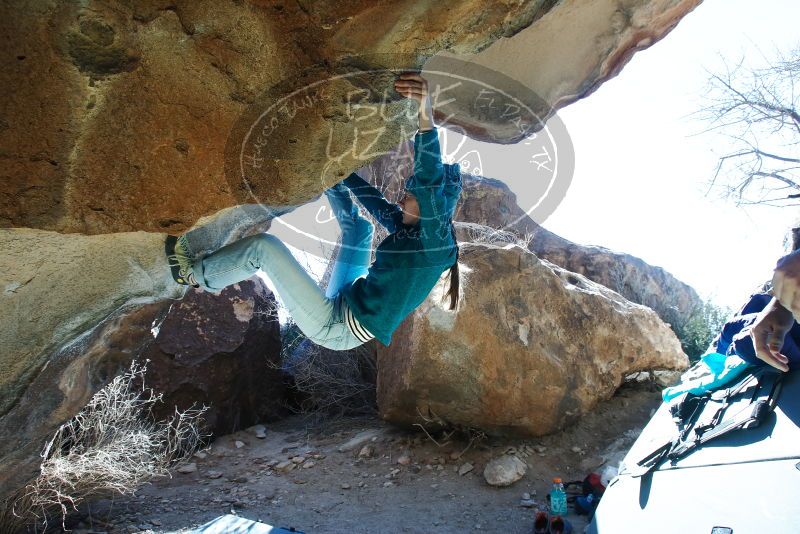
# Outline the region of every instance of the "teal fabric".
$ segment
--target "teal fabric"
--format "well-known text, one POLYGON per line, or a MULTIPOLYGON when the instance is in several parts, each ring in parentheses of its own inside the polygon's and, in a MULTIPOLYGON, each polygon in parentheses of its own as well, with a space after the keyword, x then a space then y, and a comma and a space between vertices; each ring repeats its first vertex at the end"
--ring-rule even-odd
POLYGON ((699 362, 687 373, 695 377, 684 381, 678 385, 667 388, 662 391, 662 399, 667 402, 685 392, 697 395, 713 390, 718 389, 735 380, 751 365, 735 354, 728 356, 718 353, 709 353, 702 356, 699 362))
POLYGON ((414 180, 410 183, 406 182, 406 189, 416 197, 420 210, 420 221, 414 225, 402 224, 402 211, 398 205, 388 202, 378 190, 354 173, 342 182, 352 191, 361 203, 390 233, 376 248, 375 257, 366 277, 356 279, 353 284, 342 289, 343 296, 358 321, 384 345, 389 345, 393 333, 405 317, 424 301, 443 273, 455 263, 457 250, 451 217, 461 189, 459 168, 450 166, 447 174, 442 161, 437 127, 429 131, 416 133, 414 140, 414 180), (454 176, 453 170, 458 171, 458 176, 454 176))

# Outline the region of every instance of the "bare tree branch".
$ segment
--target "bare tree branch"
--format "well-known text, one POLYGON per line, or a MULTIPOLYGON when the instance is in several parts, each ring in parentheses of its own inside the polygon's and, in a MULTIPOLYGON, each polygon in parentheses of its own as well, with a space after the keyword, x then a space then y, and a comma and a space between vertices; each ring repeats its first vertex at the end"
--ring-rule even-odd
POLYGON ((693 115, 707 126, 701 133, 716 132, 727 138, 730 148, 721 155, 710 178, 707 194, 714 190, 720 190, 739 205, 759 204, 778 205, 796 205, 797 196, 790 194, 782 196, 781 191, 800 191, 800 164, 800 156, 797 148, 800 144, 800 102, 795 88, 800 78, 800 46, 787 55, 777 52, 766 68, 744 68, 744 57, 734 67, 725 62, 720 72, 709 72, 706 104, 693 115))

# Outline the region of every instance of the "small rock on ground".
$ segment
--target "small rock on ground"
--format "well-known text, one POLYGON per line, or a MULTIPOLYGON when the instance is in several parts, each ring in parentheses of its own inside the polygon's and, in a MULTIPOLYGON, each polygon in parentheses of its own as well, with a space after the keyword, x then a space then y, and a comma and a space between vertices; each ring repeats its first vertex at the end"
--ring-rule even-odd
POLYGON ((256 438, 261 439, 266 439, 266 426, 259 424, 253 426, 248 429, 248 431, 255 435, 256 438))
POLYGON ((508 486, 520 480, 525 474, 527 470, 526 464, 516 456, 512 455, 503 455, 488 462, 484 470, 484 477, 489 485, 496 486, 508 486))
POLYGON ((184 474, 188 474, 193 473, 197 471, 197 467, 196 463, 192 462, 181 466, 177 469, 178 472, 184 474))
POLYGON ((347 452, 359 448, 379 435, 380 431, 377 429, 369 429, 371 430, 362 431, 338 448, 339 452, 347 452))
POLYGON ((462 476, 463 476, 474 470, 474 465, 468 462, 467 462, 463 464, 458 468, 458 474, 462 476))

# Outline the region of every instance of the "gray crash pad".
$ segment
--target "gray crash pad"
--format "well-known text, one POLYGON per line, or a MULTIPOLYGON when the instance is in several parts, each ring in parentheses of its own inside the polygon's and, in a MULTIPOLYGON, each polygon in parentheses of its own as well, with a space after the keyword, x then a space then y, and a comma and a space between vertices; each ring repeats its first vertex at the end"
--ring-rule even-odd
POLYGON ((227 514, 217 518, 188 532, 187 534, 293 534, 303 534, 302 532, 292 529, 288 529, 275 527, 262 523, 246 519, 235 515, 227 514))
POLYGON ((635 478, 626 466, 633 466, 674 434, 676 427, 670 415, 668 404, 663 403, 651 419, 622 462, 620 472, 610 483, 587 530, 590 534, 661 533, 742 534, 768 532, 775 534, 795 534, 800 532, 800 371, 793 371, 784 376, 783 387, 774 410, 759 427, 732 432, 707 443, 675 463, 665 462, 649 475, 635 478))

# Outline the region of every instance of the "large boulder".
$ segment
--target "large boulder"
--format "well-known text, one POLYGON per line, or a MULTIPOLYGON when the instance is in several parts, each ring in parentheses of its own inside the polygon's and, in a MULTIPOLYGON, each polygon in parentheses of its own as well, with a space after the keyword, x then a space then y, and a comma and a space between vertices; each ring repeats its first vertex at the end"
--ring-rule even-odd
POLYGON ((173 304, 165 318, 158 326, 158 335, 140 356, 150 360, 145 378, 146 386, 161 394, 163 402, 156 405, 152 411, 157 418, 166 418, 178 410, 205 405, 209 408, 202 416, 207 427, 214 435, 228 434, 257 423, 275 418, 286 413, 286 388, 280 368, 281 335, 274 296, 260 279, 252 278, 228 287, 216 294, 197 289, 189 291, 184 299, 173 304))
MULTIPOLYGON (((421 68, 438 53, 428 69, 434 78, 441 66, 457 76, 482 77, 485 68, 522 82, 529 95, 517 95, 542 114, 588 94, 619 71, 633 53, 663 37, 700 0, 633 0, 622 6, 611 0, 597 2, 534 0, 526 2, 470 0, 446 5, 360 2, 338 3, 289 2, 264 3, 176 0, 63 2, 34 0, 14 0, 0 5, 0 25, 6 57, 11 58, 0 74, 6 97, 0 105, 1 174, 0 221, 2 225, 94 234, 136 230, 177 233, 191 226, 200 217, 243 202, 254 194, 268 205, 300 204, 399 142, 414 130, 415 105, 392 90, 393 70, 421 68), (257 153, 239 154, 247 133, 262 131, 259 119, 272 107, 279 125, 257 153), (235 168, 241 156, 264 160, 249 168, 247 192, 230 164, 226 169, 226 155, 235 168), (360 114, 353 104, 375 108, 360 114), (471 61, 472 66, 451 61, 459 58, 471 61), (364 101, 355 102, 358 94, 369 93, 364 101), (359 137, 355 131, 381 133, 359 137)), ((512 129, 503 109, 475 111, 472 89, 463 87, 434 106, 438 124, 461 128, 473 138, 507 143, 519 141, 525 133, 512 129)))
MULTIPOLYGON (((0 301, 0 419, 15 408, 38 374, 48 364, 64 364, 64 360, 52 361, 53 356, 70 349, 78 353, 83 346, 84 334, 123 310, 131 310, 143 304, 182 296, 183 290, 172 280, 164 255, 164 235, 140 232, 88 236, 76 234, 65 235, 54 232, 28 229, 0 229, 0 286, 3 290, 0 301)), ((47 391, 60 395, 54 382, 47 391)))
MULTIPOLYGON (((109 383, 115 376, 128 369, 134 356, 153 340, 152 329, 168 310, 169 301, 123 306, 106 317, 96 319, 100 324, 67 346, 32 354, 29 360, 22 360, 11 366, 8 361, 23 353, 0 350, 0 358, 3 358, 0 391, 5 402, 0 418, 0 494, 0 507, 3 500, 21 488, 38 474, 43 447, 59 427, 82 409, 96 392, 109 383)), ((21 314, 20 320, 42 321, 41 315, 37 317, 36 305, 41 306, 43 301, 25 302, 25 289, 18 288, 20 296, 3 295, 3 310, 11 310, 21 314), (20 302, 13 302, 18 297, 20 302)), ((67 298, 60 305, 70 309, 78 316, 82 288, 88 285, 85 280, 78 280, 76 275, 74 286, 76 297, 73 303, 67 298)), ((66 262, 67 267, 81 267, 73 262, 66 262)), ((9 346, 8 339, 3 339, 3 349, 9 346)), ((23 331, 17 330, 24 343, 23 331)), ((53 338, 58 339, 58 332, 53 331, 53 338)), ((42 280, 47 278, 42 271, 42 280)))
MULTIPOLYGON (((619 293, 630 301, 650 307, 656 311, 663 320, 671 324, 685 320, 702 307, 703 301, 692 287, 679 280, 661 267, 651 265, 638 257, 599 246, 577 244, 557 235, 536 223, 517 203, 516 195, 500 180, 463 174, 464 189, 455 216, 456 221, 480 224, 515 236, 521 239, 529 238, 528 248, 538 256, 568 270, 582 275, 619 293)), ((467 225, 457 229, 459 239, 467 241, 475 239, 467 225)))
MULTIPOLYGON (((182 298, 186 290, 172 280, 164 251, 165 234, 134 232, 88 236, 30 229, 0 229, 0 288, 0 427, 7 429, 0 437, 0 501, 36 473, 42 446, 58 427, 77 413, 95 393, 119 373, 129 368, 132 359, 153 340, 150 328, 169 308, 170 300, 182 298)), ((269 226, 269 214, 260 206, 241 206, 227 209, 205 219, 203 228, 192 234, 191 240, 198 249, 216 248, 235 238, 269 226)))
POLYGON ((630 302, 614 292, 581 276, 564 270, 518 246, 463 245, 461 261, 470 271, 464 274, 463 300, 457 313, 443 308, 436 290, 395 332, 391 346, 378 348, 378 404, 382 417, 397 424, 452 425, 482 429, 488 433, 536 436, 554 432, 593 408, 599 401, 609 398, 630 372, 653 369, 684 369, 689 362, 674 334, 651 309, 630 302))
POLYGON ((537 94, 554 109, 559 108, 589 95, 605 81, 617 74, 637 51, 648 47, 663 37, 691 10, 703 0, 635 0, 623 2, 616 0, 562 0, 556 3, 534 24, 510 38, 496 40, 490 46, 475 53, 446 50, 438 54, 434 60, 456 56, 469 62, 458 74, 468 77, 482 67, 487 67, 518 80, 537 94))

